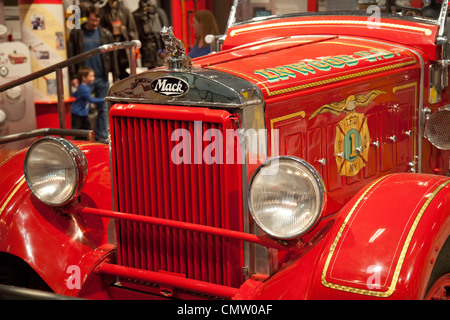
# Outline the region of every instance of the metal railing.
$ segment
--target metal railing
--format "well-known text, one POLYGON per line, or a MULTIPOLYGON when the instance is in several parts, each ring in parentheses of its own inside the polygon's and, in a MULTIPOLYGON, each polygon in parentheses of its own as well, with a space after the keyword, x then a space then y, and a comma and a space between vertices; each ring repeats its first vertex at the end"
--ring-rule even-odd
POLYGON ((60 295, 50 292, 43 291, 32 289, 19 287, 0 284, 0 300, 83 300, 78 298, 60 295))
MULTIPOLYGON (((2 92, 15 87, 44 76, 51 73, 56 72, 58 108, 59 125, 60 129, 66 129, 65 118, 64 88, 63 77, 63 69, 97 55, 113 51, 125 49, 129 49, 129 54, 130 74, 132 75, 136 74, 136 49, 141 48, 141 43, 138 39, 126 42, 119 42, 103 45, 99 47, 75 56, 63 61, 48 67, 25 76, 7 83, 0 86, 0 92, 2 92)), ((4 141, 8 141, 10 139, 3 139, 4 141)))
POLYGON ((8 143, 15 142, 32 138, 51 135, 68 136, 82 137, 87 139, 89 141, 94 141, 94 130, 72 129, 68 129, 46 128, 38 129, 30 131, 18 133, 0 137, 0 145, 8 143))

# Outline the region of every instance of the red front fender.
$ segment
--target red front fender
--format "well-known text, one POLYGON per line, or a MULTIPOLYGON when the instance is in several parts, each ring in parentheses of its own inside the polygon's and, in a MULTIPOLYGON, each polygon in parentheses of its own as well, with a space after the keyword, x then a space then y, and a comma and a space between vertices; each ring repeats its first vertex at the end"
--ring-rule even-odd
POLYGON ((398 174, 385 177, 375 182, 356 195, 338 214, 330 231, 317 243, 312 243, 308 250, 299 251, 299 255, 291 260, 276 274, 259 287, 253 294, 253 298, 264 299, 367 299, 379 298, 400 299, 422 299, 426 293, 427 284, 435 262, 440 250, 450 234, 450 179, 445 177, 419 174, 398 174))
MULTIPOLYGON (((0 167, 0 252, 18 257, 28 264, 56 293, 75 296, 86 275, 90 270, 112 247, 107 245, 107 230, 109 219, 62 214, 59 209, 52 208, 42 203, 31 194, 23 176, 24 150, 5 162, 0 167), (67 279, 72 276, 80 277, 72 282, 68 286, 67 279)), ((89 171, 85 185, 78 201, 91 207, 110 209, 112 205, 111 195, 108 145, 85 143, 79 146, 86 156, 88 163, 89 171)))

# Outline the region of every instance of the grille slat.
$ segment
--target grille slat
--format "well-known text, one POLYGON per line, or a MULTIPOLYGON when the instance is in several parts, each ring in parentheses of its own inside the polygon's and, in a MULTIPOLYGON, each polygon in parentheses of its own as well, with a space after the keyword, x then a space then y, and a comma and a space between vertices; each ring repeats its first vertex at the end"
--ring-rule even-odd
MULTIPOLYGON (((153 255, 153 270, 160 270, 160 246, 159 241, 158 232, 160 228, 156 226, 152 226, 152 243, 151 250, 153 251, 146 253, 150 256, 153 255)), ((158 191, 156 185, 157 178, 156 175, 156 166, 150 166, 150 194, 152 202, 151 212, 156 214, 159 212, 158 199, 158 191)), ((152 161, 156 161, 157 156, 155 146, 155 138, 157 133, 155 131, 154 121, 149 120, 148 129, 149 127, 148 140, 148 147, 150 152, 149 157, 149 164, 152 161)))
MULTIPOLYGON (((137 175, 136 172, 142 172, 142 164, 140 161, 136 161, 135 164, 136 166, 131 171, 135 178, 136 183, 134 186, 132 183, 132 194, 137 193, 136 201, 133 206, 133 211, 141 213, 144 212, 144 200, 142 194, 137 191, 137 186, 143 185, 142 175, 137 175)), ((135 251, 135 264, 141 268, 145 268, 144 261, 140 258, 145 256, 142 255, 145 249, 144 245, 145 237, 145 225, 141 225, 135 224, 135 228, 139 231, 136 234, 136 241, 135 243, 137 247, 135 251)), ((139 141, 140 137, 140 133, 141 127, 138 123, 140 119, 134 119, 132 124, 134 131, 134 139, 132 144, 131 142, 131 154, 136 153, 136 159, 142 159, 142 153, 138 145, 136 145, 136 141, 139 141)))
MULTIPOLYGON (((147 252, 152 252, 152 248, 150 238, 152 233, 151 230, 151 226, 145 225, 144 229, 144 234, 142 237, 142 243, 143 243, 141 252, 142 258, 141 265, 143 269, 151 269, 153 264, 153 260, 150 254, 147 255, 147 252)), ((151 212, 151 204, 150 197, 144 195, 150 195, 150 191, 149 187, 150 183, 150 175, 149 166, 142 165, 142 184, 143 196, 140 198, 143 198, 143 212, 151 212)), ((142 145, 148 145, 148 122, 144 119, 140 119, 140 126, 141 130, 139 139, 142 141, 142 145)), ((149 155, 149 150, 145 148, 141 148, 137 147, 140 151, 142 158, 143 163, 149 163, 150 158, 149 155)))
MULTIPOLYGON (((225 154, 225 142, 209 132, 221 132, 225 138, 225 129, 222 124, 201 122, 201 125, 192 121, 165 120, 146 118, 112 117, 115 182, 115 195, 118 211, 231 229, 229 221, 233 215, 240 215, 240 209, 227 213, 225 195, 227 191, 226 174, 223 166, 216 163, 209 164, 207 157, 212 151, 212 156, 221 159, 225 154), (183 156, 184 162, 178 165, 172 160, 172 153, 178 147, 182 146, 182 152, 177 156, 183 156), (173 142, 172 135, 175 130, 182 130, 182 137, 173 142)), ((212 283, 238 287, 243 279, 240 270, 240 245, 234 241, 220 237, 195 232, 142 224, 133 222, 120 221, 118 225, 118 248, 119 264, 126 266, 153 271, 166 271, 184 275, 189 278, 212 283), (229 256, 238 256, 233 262, 239 265, 230 267, 229 256)), ((235 224, 233 230, 241 230, 235 224)), ((232 170, 240 170, 236 165, 232 170)))

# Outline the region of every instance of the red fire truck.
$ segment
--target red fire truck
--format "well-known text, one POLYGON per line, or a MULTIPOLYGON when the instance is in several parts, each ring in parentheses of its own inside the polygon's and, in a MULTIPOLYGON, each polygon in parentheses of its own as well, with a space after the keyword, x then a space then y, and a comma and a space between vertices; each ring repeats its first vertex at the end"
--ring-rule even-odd
POLYGON ((253 1, 235 1, 226 35, 214 39, 218 52, 191 60, 170 27, 162 30, 168 53, 165 66, 126 78, 112 86, 107 98, 110 108, 110 145, 76 141, 54 136, 44 137, 0 164, 0 277, 3 283, 49 290, 63 296, 102 299, 448 299, 450 280, 450 180, 449 175, 450 121, 448 70, 450 55, 447 20, 448 2, 424 1, 402 6, 391 0, 382 3, 359 0, 358 9, 342 0, 338 9, 328 2, 271 0, 258 4, 253 1))

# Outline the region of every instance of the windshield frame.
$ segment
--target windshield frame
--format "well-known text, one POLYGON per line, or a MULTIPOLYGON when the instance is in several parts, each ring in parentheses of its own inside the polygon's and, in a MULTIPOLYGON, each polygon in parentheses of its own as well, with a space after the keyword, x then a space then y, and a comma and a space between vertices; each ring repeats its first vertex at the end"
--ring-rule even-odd
MULTIPOLYGON (((268 21, 276 19, 297 17, 316 16, 337 16, 341 15, 344 16, 367 17, 367 14, 363 12, 343 12, 335 11, 305 12, 276 15, 272 15, 263 17, 253 18, 249 20, 236 22, 236 13, 237 15, 240 0, 234 0, 233 4, 231 8, 226 30, 233 26, 237 26, 250 23, 255 23, 263 21, 268 21)), ((449 5, 449 0, 442 0, 441 11, 438 19, 426 18, 418 16, 403 16, 398 14, 386 13, 381 13, 381 17, 385 18, 422 23, 425 23, 439 26, 438 37, 442 37, 445 33, 445 28, 447 20, 449 5)), ((399 7, 403 9, 408 7, 399 7)), ((394 0, 386 0, 390 2, 394 0)))

